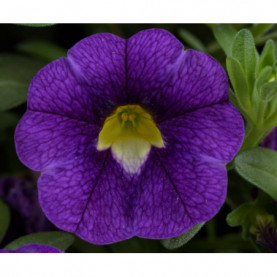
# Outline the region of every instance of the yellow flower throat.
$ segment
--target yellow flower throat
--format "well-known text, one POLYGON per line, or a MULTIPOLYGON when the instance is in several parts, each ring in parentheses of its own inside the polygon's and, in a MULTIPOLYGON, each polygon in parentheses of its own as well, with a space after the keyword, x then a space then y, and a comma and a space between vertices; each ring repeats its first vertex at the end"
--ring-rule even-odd
POLYGON ((165 146, 160 131, 157 127, 152 118, 151 115, 138 105, 126 105, 118 107, 112 115, 106 118, 102 129, 99 134, 97 148, 100 151, 105 150, 111 147, 112 153, 115 158, 123 167, 126 172, 131 173, 139 173, 141 167, 146 160, 152 145, 161 148, 165 146))

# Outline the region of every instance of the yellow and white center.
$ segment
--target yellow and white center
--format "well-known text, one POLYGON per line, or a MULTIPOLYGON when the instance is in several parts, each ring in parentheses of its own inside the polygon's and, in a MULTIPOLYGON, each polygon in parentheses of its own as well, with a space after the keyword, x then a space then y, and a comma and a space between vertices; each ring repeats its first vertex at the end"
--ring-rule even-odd
POLYGON ((111 147, 112 153, 114 157, 123 167, 126 172, 131 173, 139 173, 141 167, 146 160, 152 145, 161 148, 165 146, 160 132, 149 113, 148 113, 138 105, 127 105, 118 107, 112 115, 106 118, 102 129, 99 134, 97 148, 100 151, 105 150, 111 147))

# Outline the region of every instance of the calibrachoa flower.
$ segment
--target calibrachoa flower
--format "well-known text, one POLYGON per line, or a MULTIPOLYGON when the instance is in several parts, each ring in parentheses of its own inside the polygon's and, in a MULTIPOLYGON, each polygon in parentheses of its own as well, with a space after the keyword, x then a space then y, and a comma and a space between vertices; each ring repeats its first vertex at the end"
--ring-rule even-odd
POLYGON ((263 140, 261 143, 261 146, 274 150, 276 150, 277 152, 277 128, 274 128, 263 140))
POLYGON ((276 253, 277 253, 277 225, 273 226, 262 226, 260 230, 259 230, 260 232, 257 238, 257 242, 258 242, 270 250, 271 252, 276 253))
POLYGON ((0 197, 8 204, 10 208, 12 213, 11 220, 11 225, 6 238, 12 240, 20 236, 30 233, 54 230, 54 227, 47 219, 43 213, 39 204, 38 200, 38 196, 36 184, 34 182, 22 180, 18 178, 12 177, 5 177, 0 179, 0 197))
POLYGON ((135 236, 158 239, 168 238, 182 234, 194 225, 211 219, 225 202, 227 183, 227 173, 224 165, 232 160, 242 143, 244 131, 243 121, 239 113, 228 100, 228 79, 222 67, 211 57, 204 53, 192 50, 184 51, 183 46, 174 36, 164 30, 152 29, 140 32, 126 40, 111 34, 97 34, 83 39, 68 51, 68 57, 56 60, 39 71, 31 83, 28 94, 27 111, 17 126, 15 138, 17 152, 22 162, 32 169, 43 172, 38 182, 40 203, 46 215, 55 225, 64 230, 75 233, 87 241, 98 244, 112 243, 135 236))
POLYGON ((64 252, 52 246, 39 244, 29 244, 20 247, 14 250, 12 250, 0 249, 0 253, 64 253, 64 252))
POLYGON ((273 216, 271 215, 267 215, 263 216, 259 215, 258 217, 257 215, 257 222, 256 226, 251 228, 251 232, 256 235, 256 239, 258 243, 259 243, 265 247, 269 250, 274 253, 277 253, 277 226, 274 221, 275 221, 273 216))

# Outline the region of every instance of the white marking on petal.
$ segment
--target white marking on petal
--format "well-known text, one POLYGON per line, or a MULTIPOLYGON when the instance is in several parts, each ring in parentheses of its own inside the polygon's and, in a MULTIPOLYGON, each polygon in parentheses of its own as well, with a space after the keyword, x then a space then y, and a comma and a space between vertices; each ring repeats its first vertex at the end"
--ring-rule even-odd
POLYGON ((141 166, 143 165, 146 160, 148 155, 151 148, 151 144, 145 140, 144 139, 136 138, 128 138, 130 139, 116 141, 111 147, 114 158, 121 164, 125 171, 132 174, 139 173, 140 173, 141 166))

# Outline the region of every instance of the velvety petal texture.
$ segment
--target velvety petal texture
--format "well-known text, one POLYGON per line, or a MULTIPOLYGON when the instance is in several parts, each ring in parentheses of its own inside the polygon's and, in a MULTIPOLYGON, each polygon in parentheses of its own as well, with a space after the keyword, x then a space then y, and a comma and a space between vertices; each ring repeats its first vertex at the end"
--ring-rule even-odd
POLYGON ((159 124, 166 143, 169 145, 180 146, 188 153, 194 154, 198 156, 214 158, 214 159, 226 164, 233 159, 240 147, 242 138, 242 131, 245 126, 240 114, 232 104, 228 102, 222 103, 207 107, 198 109, 178 117, 172 118, 159 124))
POLYGON ((119 165, 111 156, 110 152, 99 152, 95 149, 94 153, 56 167, 48 171, 44 172, 39 180, 40 201, 47 217, 54 222, 59 228, 75 233, 81 237, 91 242, 100 244, 109 243, 125 239, 134 235, 132 225, 133 218, 132 213, 132 198, 135 188, 125 177, 122 169, 119 165))
POLYGON ((27 102, 27 107, 29 111, 40 112, 54 114, 87 122, 97 121, 98 117, 94 113, 96 106, 90 91, 86 85, 78 81, 75 75, 72 71, 69 61, 65 58, 61 58, 52 62, 40 70, 33 79, 29 88, 27 102))
POLYGON ((135 236, 158 239, 168 238, 182 234, 198 223, 205 222, 213 217, 224 203, 227 187, 227 175, 225 164, 231 161, 242 144, 244 133, 244 125, 240 114, 228 100, 228 78, 223 68, 209 55, 193 50, 184 50, 182 44, 169 32, 159 29, 150 29, 138 33, 126 40, 111 34, 96 34, 80 41, 68 51, 68 58, 62 58, 41 69, 33 80, 28 93, 28 110, 18 124, 15 135, 17 153, 22 162, 31 168, 43 172, 38 182, 40 203, 47 217, 58 227, 66 231, 72 232, 91 243, 100 244, 112 243, 135 236), (140 169, 134 173, 126 171, 114 157, 110 148, 102 151, 97 150, 98 137, 106 118, 112 115, 117 108, 125 105, 138 105, 150 114, 161 133, 164 147, 158 148, 153 145, 140 169))
POLYGON ((94 105, 90 109, 99 117, 104 120, 108 112, 118 105, 122 105, 126 103, 126 54, 127 49, 125 40, 112 34, 105 33, 103 34, 96 34, 82 40, 72 47, 68 52, 68 59, 77 79, 82 83, 87 83, 90 92, 92 96, 91 99, 94 105))
POLYGON ((166 119, 170 117, 182 114, 187 111, 228 100, 228 93, 229 89, 227 76, 220 64, 211 57, 204 53, 193 50, 183 50, 183 45, 171 34, 164 30, 146 30, 135 35, 127 41, 127 61, 128 91, 130 95, 129 100, 144 104, 148 110, 152 111, 157 120, 166 119))
POLYGON ((14 250, 12 250, 0 249, 0 253, 64 253, 64 252, 54 247, 49 245, 35 244, 29 244, 20 247, 14 250))
POLYGON ((227 182, 227 173, 223 164, 216 162, 212 159, 199 157, 188 154, 181 146, 168 147, 163 150, 154 150, 149 158, 139 182, 140 190, 135 211, 135 225, 134 223, 135 234, 141 237, 161 239, 180 235, 189 229, 194 225, 208 220, 217 213, 224 202, 226 196, 227 182))
POLYGON ((16 148, 19 156, 27 166, 34 170, 41 170, 50 166, 53 167, 58 164, 66 162, 88 152, 93 146, 97 141, 97 136, 100 130, 98 126, 64 116, 42 112, 27 111, 18 124, 16 130, 16 148))

